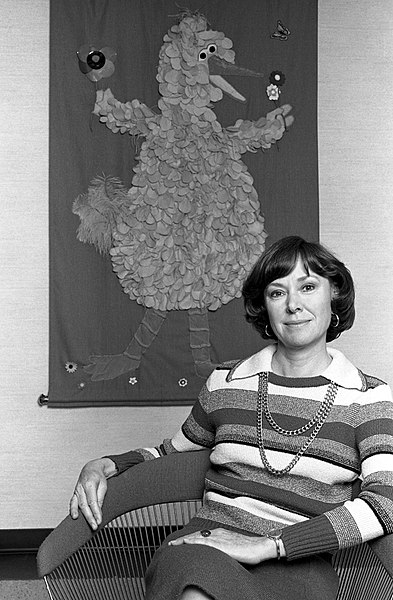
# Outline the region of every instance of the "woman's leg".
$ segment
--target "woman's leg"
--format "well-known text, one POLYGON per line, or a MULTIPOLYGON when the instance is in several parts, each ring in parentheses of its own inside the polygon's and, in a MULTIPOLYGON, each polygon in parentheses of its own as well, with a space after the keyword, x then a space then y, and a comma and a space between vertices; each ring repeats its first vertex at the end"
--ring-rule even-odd
POLYGON ((180 600, 212 600, 211 596, 210 596, 206 594, 201 589, 194 586, 188 586, 184 591, 182 595, 181 596, 180 600))
MULTIPOLYGON (((177 546, 162 546, 155 554, 146 574, 146 600, 172 600, 176 598, 183 600, 239 599, 246 600, 290 600, 297 598, 304 600, 335 600, 338 586, 338 578, 327 557, 313 557, 291 561, 267 561, 258 565, 246 567, 213 547, 195 544, 177 546)), ((195 519, 184 530, 171 535, 171 539, 183 533, 188 533, 206 528, 214 529, 213 523, 195 519)))

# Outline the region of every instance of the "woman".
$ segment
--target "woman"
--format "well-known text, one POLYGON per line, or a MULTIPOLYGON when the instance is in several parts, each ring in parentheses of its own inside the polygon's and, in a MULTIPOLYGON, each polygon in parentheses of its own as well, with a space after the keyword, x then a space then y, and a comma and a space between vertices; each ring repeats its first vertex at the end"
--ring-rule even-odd
POLYGON ((144 449, 92 461, 82 469, 71 503, 71 515, 76 519, 79 506, 93 528, 100 523, 107 478, 139 462, 173 452, 211 448, 211 467, 206 476, 203 508, 182 531, 172 535, 154 557, 146 576, 147 600, 207 600, 283 600, 289 598, 334 600, 337 590, 337 577, 330 563, 331 554, 340 549, 393 532, 393 403, 389 387, 380 380, 363 374, 339 351, 328 348, 326 344, 351 327, 355 318, 353 280, 346 266, 321 245, 307 242, 298 237, 287 237, 272 245, 258 260, 243 286, 246 317, 263 337, 272 340, 271 344, 247 359, 223 364, 212 373, 185 423, 172 439, 153 449, 144 449), (363 482, 359 495, 353 499, 353 484, 360 476, 363 482))

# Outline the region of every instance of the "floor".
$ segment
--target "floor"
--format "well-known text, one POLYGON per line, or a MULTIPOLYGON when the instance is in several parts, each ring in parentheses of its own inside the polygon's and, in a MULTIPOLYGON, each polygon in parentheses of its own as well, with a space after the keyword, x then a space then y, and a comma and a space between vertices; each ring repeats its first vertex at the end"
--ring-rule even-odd
POLYGON ((50 600, 49 596, 43 581, 39 580, 19 580, 15 581, 11 580, 0 580, 0 600, 50 600))
POLYGON ((33 552, 28 554, 14 554, 6 555, 0 554, 0 600, 49 600, 49 596, 44 581, 38 579, 36 568, 36 557, 33 552))

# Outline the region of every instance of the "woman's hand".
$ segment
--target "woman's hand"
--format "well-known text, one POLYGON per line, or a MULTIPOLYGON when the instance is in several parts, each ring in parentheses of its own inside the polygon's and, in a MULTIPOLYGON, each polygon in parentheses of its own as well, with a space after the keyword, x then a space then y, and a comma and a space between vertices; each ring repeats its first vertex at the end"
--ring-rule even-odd
POLYGON ((79 518, 79 508, 92 529, 95 531, 102 520, 102 507, 107 488, 106 480, 110 477, 116 474, 116 465, 110 458, 102 458, 90 461, 83 467, 78 479, 75 490, 70 502, 70 514, 73 519, 79 518))
POLYGON ((211 531, 211 534, 207 537, 203 537, 200 531, 184 536, 178 538, 169 542, 169 545, 174 546, 185 544, 199 544, 211 546, 224 552, 239 562, 252 565, 277 557, 276 545, 274 541, 265 537, 253 537, 234 532, 222 528, 218 528, 211 531))

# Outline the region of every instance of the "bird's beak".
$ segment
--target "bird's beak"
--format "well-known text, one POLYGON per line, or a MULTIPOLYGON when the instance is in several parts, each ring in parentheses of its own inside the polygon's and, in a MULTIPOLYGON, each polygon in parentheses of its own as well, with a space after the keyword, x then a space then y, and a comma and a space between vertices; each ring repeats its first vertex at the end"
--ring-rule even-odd
POLYGON ((248 76, 262 78, 263 74, 244 68, 235 65, 227 62, 215 56, 211 56, 209 59, 209 78, 212 84, 221 89, 235 99, 240 101, 245 102, 246 98, 241 94, 230 84, 226 80, 222 75, 248 76))

